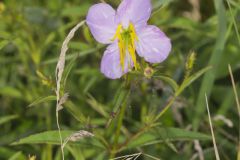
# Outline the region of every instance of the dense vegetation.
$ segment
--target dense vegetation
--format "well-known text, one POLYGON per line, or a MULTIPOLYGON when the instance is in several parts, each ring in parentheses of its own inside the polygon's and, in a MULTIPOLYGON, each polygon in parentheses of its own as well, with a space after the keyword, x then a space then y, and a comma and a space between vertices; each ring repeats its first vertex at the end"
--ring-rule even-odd
MULTIPOLYGON (((230 160, 237 159, 238 152, 240 156, 239 141, 239 115, 229 71, 229 63, 235 79, 236 89, 239 93, 240 65, 240 40, 238 31, 240 27, 240 0, 152 0, 153 12, 149 23, 158 26, 172 39, 172 51, 167 60, 160 64, 152 65, 142 61, 142 68, 137 72, 133 72, 117 80, 110 80, 102 75, 99 68, 102 55, 106 47, 96 42, 93 38, 87 26, 83 25, 75 34, 69 45, 69 49, 66 55, 66 64, 61 83, 60 94, 63 98, 63 109, 58 111, 62 138, 69 141, 64 148, 65 159, 72 159, 81 160, 86 159, 103 160, 123 156, 130 159, 160 159, 167 160, 210 159, 215 159, 214 149, 207 111, 205 94, 207 95, 216 142, 221 159, 230 160)), ((62 44, 71 29, 80 22, 84 20, 90 6, 101 1, 93 0, 4 0, 0 2, 0 147, 0 159, 21 160, 33 158, 34 154, 37 160, 61 160, 61 150, 56 117, 56 90, 55 71, 62 44)), ((116 8, 121 0, 105 0, 116 8)))

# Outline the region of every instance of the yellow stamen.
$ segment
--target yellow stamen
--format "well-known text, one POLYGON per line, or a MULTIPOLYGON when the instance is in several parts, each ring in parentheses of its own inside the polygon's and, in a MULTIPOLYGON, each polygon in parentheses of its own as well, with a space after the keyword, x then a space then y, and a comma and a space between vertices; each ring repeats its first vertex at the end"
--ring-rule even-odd
POLYGON ((126 49, 125 51, 125 45, 123 39, 121 35, 118 36, 119 40, 118 44, 120 52, 120 63, 122 67, 122 70, 124 70, 124 66, 125 60, 124 62, 125 58, 125 53, 126 49))
POLYGON ((122 68, 122 70, 124 70, 125 60, 127 51, 128 51, 134 64, 135 69, 137 69, 137 63, 135 51, 136 50, 135 43, 136 39, 138 42, 138 38, 134 27, 132 23, 131 22, 128 28, 129 29, 124 29, 122 25, 120 24, 117 28, 116 32, 112 40, 118 39, 118 44, 120 56, 120 64, 122 68))
POLYGON ((136 59, 135 50, 132 45, 128 45, 128 50, 133 61, 135 69, 137 69, 137 64, 136 59))
POLYGON ((129 28, 130 30, 131 44, 128 48, 129 50, 129 52, 132 58, 134 65, 135 69, 137 69, 136 55, 135 52, 136 49, 135 44, 135 40, 139 41, 138 40, 138 38, 134 27, 132 23, 131 22, 129 28))
POLYGON ((113 38, 112 37, 113 42, 117 37, 118 39, 120 34, 121 36, 122 29, 122 25, 120 25, 122 24, 118 25, 116 32, 113 38))
POLYGON ((135 48, 135 40, 139 41, 138 40, 138 38, 134 27, 132 23, 131 22, 129 28, 130 26, 130 33, 132 42, 132 46, 135 48))

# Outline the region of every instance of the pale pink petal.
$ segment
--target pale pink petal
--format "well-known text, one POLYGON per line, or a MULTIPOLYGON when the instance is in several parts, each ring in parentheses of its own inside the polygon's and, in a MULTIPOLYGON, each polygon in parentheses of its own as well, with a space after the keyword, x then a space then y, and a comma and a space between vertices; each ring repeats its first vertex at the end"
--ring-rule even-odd
POLYGON ((142 31, 138 33, 138 37, 139 41, 136 42, 136 49, 139 56, 144 58, 147 62, 154 63, 159 63, 165 60, 168 56, 171 50, 171 42, 170 40, 158 27, 154 26, 146 26, 142 31))
POLYGON ((124 70, 122 70, 122 66, 120 64, 120 57, 118 45, 117 41, 114 42, 114 43, 107 47, 106 52, 105 50, 104 54, 102 58, 101 65, 101 72, 107 77, 111 79, 117 79, 131 70, 132 66, 133 65, 129 55, 128 52, 125 60, 124 70))
POLYGON ((116 12, 110 5, 104 3, 100 3, 92 6, 89 10, 87 15, 86 22, 89 27, 92 34, 97 41, 101 43, 106 44, 112 43, 112 40, 111 40, 114 36, 116 31, 117 25, 118 25, 115 20, 116 12))
POLYGON ((118 19, 126 29, 131 21, 131 23, 133 23, 136 29, 137 30, 147 25, 147 22, 150 17, 152 8, 151 1, 152 0, 123 0, 119 6, 117 10, 117 15, 118 19))

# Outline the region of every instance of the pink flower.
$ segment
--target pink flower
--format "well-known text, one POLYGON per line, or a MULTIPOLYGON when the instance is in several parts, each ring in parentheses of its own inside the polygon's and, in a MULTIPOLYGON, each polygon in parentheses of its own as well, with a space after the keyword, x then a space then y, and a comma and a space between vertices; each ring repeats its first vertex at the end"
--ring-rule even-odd
POLYGON ((115 79, 119 78, 123 75, 130 71, 133 67, 138 68, 136 53, 150 63, 159 63, 165 60, 168 56, 171 50, 171 43, 169 38, 157 27, 152 25, 148 25, 147 22, 150 17, 152 9, 151 2, 150 0, 123 0, 116 11, 109 5, 104 3, 95 4, 90 8, 87 16, 86 21, 94 38, 100 43, 105 44, 109 44, 103 56, 101 63, 101 72, 107 77, 111 79, 115 79))

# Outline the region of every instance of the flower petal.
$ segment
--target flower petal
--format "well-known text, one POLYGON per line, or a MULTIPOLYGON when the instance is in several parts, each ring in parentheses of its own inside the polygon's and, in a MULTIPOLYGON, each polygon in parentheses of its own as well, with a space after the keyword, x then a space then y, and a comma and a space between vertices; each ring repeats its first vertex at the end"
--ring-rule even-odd
POLYGON ((92 6, 89 10, 87 15, 86 22, 89 27, 92 34, 97 41, 101 43, 106 44, 112 43, 111 40, 114 36, 116 31, 117 25, 117 24, 115 21, 116 11, 109 5, 104 3, 100 3, 92 6))
POLYGON ((147 26, 140 32, 138 34, 139 41, 137 42, 136 43, 136 48, 138 55, 144 58, 147 62, 154 63, 159 63, 165 60, 168 56, 171 50, 171 42, 170 40, 158 27, 154 26, 147 26))
POLYGON ((152 0, 123 0, 119 6, 117 10, 117 14, 118 18, 121 22, 124 27, 127 28, 130 22, 133 23, 137 31, 140 27, 146 26, 147 24, 147 22, 150 17, 152 8, 151 1, 152 0))
POLYGON ((117 41, 114 42, 114 43, 107 47, 106 52, 105 50, 104 54, 102 58, 101 65, 101 72, 107 77, 111 79, 116 79, 120 78, 123 75, 127 73, 131 69, 133 65, 132 60, 130 63, 130 57, 128 53, 126 54, 129 56, 126 56, 125 61, 124 70, 122 70, 122 66, 120 64, 120 55, 117 41), (130 64, 132 65, 129 65, 130 64))

